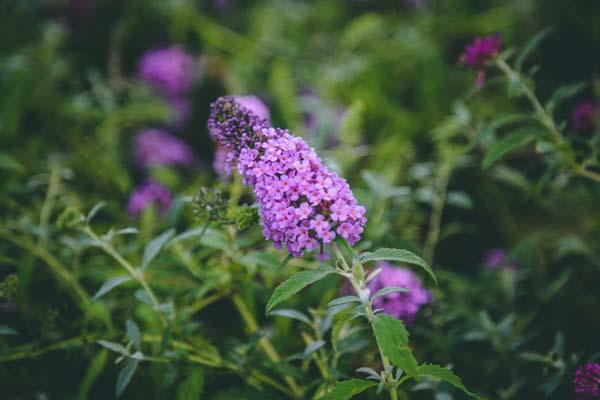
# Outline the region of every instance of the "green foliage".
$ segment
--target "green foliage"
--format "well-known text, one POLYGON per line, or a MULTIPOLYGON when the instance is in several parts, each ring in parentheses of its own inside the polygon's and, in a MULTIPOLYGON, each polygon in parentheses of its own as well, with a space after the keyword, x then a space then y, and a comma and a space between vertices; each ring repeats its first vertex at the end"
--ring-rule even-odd
POLYGON ((418 377, 417 363, 408 345, 409 341, 409 334, 402 322, 396 318, 385 315, 376 315, 373 321, 373 331, 379 347, 383 355, 389 358, 390 362, 401 369, 409 376, 414 377, 418 377))
POLYGON ((338 382, 333 389, 322 398, 324 400, 346 400, 351 399, 355 395, 360 393, 372 387, 377 386, 377 383, 371 381, 359 379, 353 379, 345 381, 338 382))
POLYGON ((357 255, 356 262, 361 263, 365 263, 373 261, 379 261, 383 260, 388 261, 395 261, 418 266, 424 269, 437 284, 436 276, 431 268, 423 259, 411 252, 406 250, 389 248, 380 248, 373 252, 367 252, 357 255))

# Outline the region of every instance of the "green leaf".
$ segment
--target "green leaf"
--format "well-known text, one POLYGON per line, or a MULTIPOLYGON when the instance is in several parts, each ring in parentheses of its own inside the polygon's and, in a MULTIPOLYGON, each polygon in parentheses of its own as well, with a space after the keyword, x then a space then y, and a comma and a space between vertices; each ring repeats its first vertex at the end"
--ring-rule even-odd
POLYGON ((327 393, 321 400, 344 400, 351 399, 355 395, 360 393, 367 389, 377 386, 378 383, 376 382, 360 379, 351 379, 346 381, 338 382, 331 392, 327 393))
POLYGON ((587 87, 587 82, 581 82, 579 83, 571 84, 562 86, 555 90, 546 104, 545 107, 549 113, 553 113, 556 107, 562 102, 578 94, 587 87))
POLYGON ((428 377, 434 379, 443 381, 448 383, 455 387, 460 389, 468 395, 476 398, 480 398, 479 396, 467 390, 463 384, 460 378, 457 376, 450 370, 441 366, 432 364, 423 364, 418 367, 418 373, 419 377, 428 377))
POLYGON ((530 130, 517 130, 503 137, 491 145, 482 163, 482 168, 486 170, 506 154, 511 151, 526 145, 535 139, 536 135, 530 130))
POLYGON ((0 335, 19 335, 18 331, 14 330, 14 329, 4 325, 0 325, 0 335))
POLYGON ((150 263, 156 256, 168 241, 174 236, 175 230, 171 228, 158 236, 148 243, 145 249, 141 264, 142 271, 148 267, 150 263))
POLYGON ((306 357, 310 356, 313 353, 325 345, 325 341, 321 340, 317 340, 312 342, 305 348, 304 355, 306 357))
POLYGON ((204 386, 204 374, 203 370, 195 366, 191 371, 190 375, 185 379, 179 387, 177 393, 177 400, 196 400, 200 399, 203 392, 204 386))
POLYGON ((89 392, 91 387, 97 379, 102 372, 106 363, 108 356, 108 352, 103 349, 94 357, 89 366, 86 372, 82 382, 79 387, 77 398, 79 400, 84 400, 89 398, 89 392))
POLYGON ((128 352, 125 347, 118 343, 102 340, 98 340, 97 343, 102 346, 110 350, 123 355, 127 355, 129 353, 128 352))
POLYGON ((16 172, 23 172, 24 168, 22 164, 20 163, 7 153, 1 152, 0 155, 0 169, 3 169, 16 172))
POLYGON ((437 286, 437 279, 432 269, 423 259, 411 252, 403 249, 385 248, 381 248, 373 252, 367 252, 360 254, 357 258, 357 262, 364 263, 371 261, 380 261, 384 260, 389 261, 396 261, 418 266, 424 269, 432 278, 437 286))
POLYGON ((373 323, 373 330, 378 344, 383 354, 388 357, 392 364, 400 368, 408 375, 413 377, 417 377, 417 363, 408 345, 409 339, 409 334, 404 325, 401 321, 393 317, 386 315, 380 314, 375 316, 373 323))
POLYGON ((331 301, 327 304, 327 308, 337 307, 337 306, 356 302, 360 302, 360 298, 357 296, 344 296, 339 298, 338 298, 331 301))
POLYGON ((319 268, 311 270, 306 270, 296 274, 291 277, 278 286, 274 291, 266 306, 266 312, 267 314, 278 304, 292 296, 307 286, 322 279, 328 275, 336 272, 336 270, 330 267, 324 266, 320 266, 319 268))
POLYGON ((134 321, 128 319, 126 322, 126 332, 127 336, 137 350, 141 349, 140 348, 141 342, 141 336, 140 331, 137 325, 134 321))
POLYGON ((296 310, 290 309, 277 309, 279 310, 274 310, 270 312, 270 315, 272 315, 284 317, 298 320, 299 321, 303 322, 311 326, 311 322, 308 317, 304 314, 296 310))
POLYGON ((128 385, 136 370, 139 362, 133 359, 128 359, 128 360, 125 366, 120 372, 117 379, 115 392, 117 397, 121 397, 120 396, 128 385))
POLYGON ((385 296, 392 293, 401 292, 408 292, 408 289, 403 287, 387 287, 381 289, 374 294, 371 299, 372 300, 378 297, 385 296))
POLYGON ((353 315, 353 308, 349 308, 339 312, 339 313, 335 314, 331 337, 332 342, 332 346, 335 352, 338 352, 338 342, 340 338, 340 334, 345 325, 352 319, 353 315))
POLYGON ((93 301, 97 300, 115 288, 126 282, 133 280, 130 276, 126 275, 121 275, 123 276, 118 276, 110 279, 105 282, 91 299, 93 301))
POLYGON ((533 36, 524 47, 523 49, 517 58, 515 62, 515 70, 520 71, 524 62, 529 55, 533 52, 552 30, 552 28, 548 28, 533 36))
POLYGON ((94 206, 92 208, 89 212, 86 217, 86 223, 89 223, 102 208, 105 207, 106 203, 103 201, 98 203, 94 206))

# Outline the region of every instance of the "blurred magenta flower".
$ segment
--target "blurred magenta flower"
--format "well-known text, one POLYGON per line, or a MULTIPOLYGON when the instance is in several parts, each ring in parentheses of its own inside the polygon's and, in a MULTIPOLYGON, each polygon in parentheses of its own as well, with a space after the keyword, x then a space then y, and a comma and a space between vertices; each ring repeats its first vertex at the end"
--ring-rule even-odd
POLYGON ((145 168, 162 165, 175 165, 190 166, 196 161, 192 150, 185 142, 165 131, 157 129, 146 129, 138 134, 134 139, 134 158, 136 163, 140 166, 145 168))
POLYGON ((222 97, 212 104, 209 122, 209 131, 218 144, 227 149, 229 159, 235 161, 245 183, 252 185, 260 206, 260 214, 264 236, 278 247, 285 245, 292 255, 297 256, 320 247, 323 254, 323 245, 332 242, 338 234, 352 244, 358 241, 366 223, 364 207, 358 205, 346 181, 325 167, 314 151, 301 138, 293 136, 287 130, 271 127, 267 120, 259 117, 246 108, 237 103, 234 97, 222 97))
POLYGON ((138 72, 139 78, 165 95, 170 97, 188 93, 191 88, 191 84, 194 78, 196 64, 195 59, 180 46, 172 46, 167 48, 152 50, 145 53, 142 57, 138 64, 138 72))
POLYGON ((593 102, 589 101, 585 101, 578 104, 575 108, 572 114, 572 127, 575 132, 580 132, 585 133, 593 130, 595 126, 595 121, 597 110, 596 106, 593 102))
POLYGON ((515 270, 518 266, 517 262, 511 259, 506 251, 499 249, 490 249, 484 254, 483 258, 483 262, 484 266, 490 269, 496 269, 504 267, 511 270, 515 270))
POLYGON ((465 45, 464 50, 460 57, 460 62, 470 68, 478 69, 483 67, 487 61, 493 59, 500 53, 502 46, 502 39, 500 33, 494 33, 484 37, 477 37, 472 43, 465 45))
POLYGON ((577 400, 595 400, 600 399, 600 363, 589 363, 579 367, 575 373, 573 383, 577 400))
POLYGON ((171 192, 163 185, 151 179, 147 179, 146 181, 134 189, 129 199, 128 208, 129 214, 133 217, 137 217, 141 213, 149 206, 153 206, 157 207, 158 211, 162 213, 166 213, 170 207, 172 200, 171 192))
POLYGON ((383 296, 377 297, 373 302, 374 309, 382 309, 386 313, 404 321, 409 324, 413 322, 415 316, 421 307, 431 302, 433 296, 428 290, 424 288, 420 279, 417 274, 407 268, 396 266, 387 262, 381 262, 376 266, 382 270, 367 285, 372 295, 383 288, 390 287, 404 287, 408 292, 396 292, 383 296))

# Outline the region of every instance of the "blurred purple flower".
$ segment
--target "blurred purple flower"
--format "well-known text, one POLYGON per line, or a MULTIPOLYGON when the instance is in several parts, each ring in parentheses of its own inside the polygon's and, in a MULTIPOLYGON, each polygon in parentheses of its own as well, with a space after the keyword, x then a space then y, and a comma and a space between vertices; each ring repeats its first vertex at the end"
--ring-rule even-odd
POLYGON ((580 132, 585 133, 593 130, 595 126, 595 121, 597 110, 596 106, 593 102, 589 101, 585 101, 578 104, 575 108, 572 114, 572 127, 575 132, 580 132))
POLYGON ((506 251, 499 249, 491 249, 485 253, 483 257, 483 263, 485 267, 492 270, 504 267, 510 270, 515 270, 518 266, 517 262, 511 259, 506 251))
POLYGON ((151 179, 148 179, 143 183, 134 189, 134 190, 130 197, 128 205, 128 212, 133 217, 137 217, 147 206, 156 206, 161 213, 166 213, 170 207, 172 199, 171 194, 167 188, 159 183, 151 179))
POLYGON ((181 127, 187 120, 190 114, 190 104, 189 100, 185 97, 181 96, 174 96, 169 99, 173 113, 173 123, 175 127, 181 127))
POLYGON ((393 316, 404 321, 409 324, 413 322, 415 316, 422 306, 429 303, 432 299, 432 294, 422 286, 422 283, 417 274, 406 268, 396 266, 387 262, 380 262, 377 267, 381 268, 381 272, 370 281, 367 286, 373 295, 378 291, 387 287, 402 287, 407 289, 407 292, 396 292, 376 298, 373 302, 374 309, 383 309, 385 313, 393 316))
POLYGON ((137 164, 142 167, 146 168, 161 165, 177 165, 190 166, 196 161, 192 150, 185 142, 165 131, 156 129, 148 129, 139 133, 134 140, 134 157, 137 164))
POLYGON ((138 74, 141 80, 158 90, 164 95, 170 97, 179 96, 189 92, 194 77, 196 64, 195 59, 180 46, 172 46, 167 48, 152 50, 145 53, 142 57, 138 64, 138 74))
POLYGON ((600 363, 589 363, 579 367, 575 373, 573 383, 577 400, 595 400, 600 399, 600 363))
POLYGON ((460 62, 470 68, 478 69, 483 67, 487 61, 496 57, 502 49, 502 39, 499 33, 489 34, 487 37, 478 37, 470 44, 465 45, 464 50, 460 57, 460 62))

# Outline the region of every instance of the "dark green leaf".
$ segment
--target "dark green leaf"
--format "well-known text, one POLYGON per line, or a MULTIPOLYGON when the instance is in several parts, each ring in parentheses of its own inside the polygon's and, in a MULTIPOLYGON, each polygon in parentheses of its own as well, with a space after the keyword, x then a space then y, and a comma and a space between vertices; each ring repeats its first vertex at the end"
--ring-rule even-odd
POLYGON ((98 352, 89 365, 86 371, 84 378, 79 387, 77 395, 77 400, 84 400, 89 398, 88 395, 91 387, 97 379, 102 372, 106 363, 108 356, 108 352, 103 349, 98 352))
POLYGON ((548 28, 533 36, 524 47, 523 49, 517 58, 515 62, 515 70, 520 71, 524 62, 529 55, 533 52, 552 30, 552 28, 548 28))
POLYGON ((124 391, 129 383, 134 374, 138 364, 138 361, 133 359, 129 359, 124 367, 120 372, 117 379, 115 392, 117 397, 121 397, 120 396, 124 391))
POLYGON ((384 356, 387 356, 392 364, 402 369, 408 375, 413 377, 417 376, 417 364, 408 345, 409 335, 402 321, 387 315, 380 314, 375 316, 373 323, 373 330, 378 344, 384 356))
POLYGON ((100 298, 113 289, 119 286, 124 283, 132 280, 131 276, 125 275, 121 275, 123 276, 118 276, 110 279, 105 282, 96 293, 91 300, 94 301, 100 298))
POLYGON ((137 350, 141 349, 140 348, 141 342, 141 338, 140 331, 137 325, 134 321, 128 319, 126 322, 126 332, 127 336, 137 350))
POLYGON ((345 325, 352 319, 353 314, 351 309, 345 309, 338 313, 334 316, 334 320, 331 337, 333 350, 334 349, 337 353, 338 349, 338 343, 340 338, 340 334, 345 325))
POLYGON ((0 152, 0 169, 10 170, 11 171, 18 172, 22 172, 25 170, 24 169, 23 165, 13 158, 13 157, 6 153, 2 152, 1 154, 0 152))
POLYGON ((482 164, 483 170, 487 169, 506 154, 511 151, 526 145, 535 139, 536 135, 532 131, 526 130, 518 130, 503 137, 491 145, 488 152, 485 157, 482 164))
POLYGON ((171 228, 158 236, 148 243, 145 249, 141 264, 142 270, 146 269, 150 263, 156 256, 161 250, 168 241, 174 236, 175 230, 171 228))
POLYGON ((326 394, 321 400, 346 400, 351 399, 355 395, 360 393, 367 389, 377 386, 377 382, 370 381, 361 379, 351 379, 346 381, 338 382, 332 391, 326 394))
POLYGON ((274 291, 266 306, 266 310, 267 314, 278 304, 292 296, 307 286, 322 279, 328 275, 336 272, 336 270, 330 267, 324 266, 320 266, 319 268, 311 270, 306 270, 296 274, 291 277, 278 286, 274 291))
POLYGON ((418 373, 419 377, 428 377, 434 379, 440 380, 448 383, 457 388, 461 389, 465 393, 470 396, 477 398, 479 398, 479 396, 467 390, 463 384, 460 378, 454 374, 451 370, 442 367, 438 365, 428 364, 423 364, 418 367, 418 373))
POLYGON ((182 383, 179 387, 177 393, 177 400, 199 400, 203 392, 204 386, 204 374, 203 370, 195 366, 192 370, 190 374, 182 383))
POLYGON ((429 265, 420 257, 409 251, 401 249, 387 248, 381 248, 373 252, 366 252, 361 254, 357 257, 357 261, 362 264, 371 261, 380 261, 384 260, 389 261, 396 261, 418 266, 424 269, 432 278, 437 285, 437 280, 433 271, 429 265))
POLYGON ((579 83, 562 86, 555 90, 546 104, 545 107, 549 113, 553 113, 556 107, 562 102, 580 93, 588 85, 584 81, 579 83))

